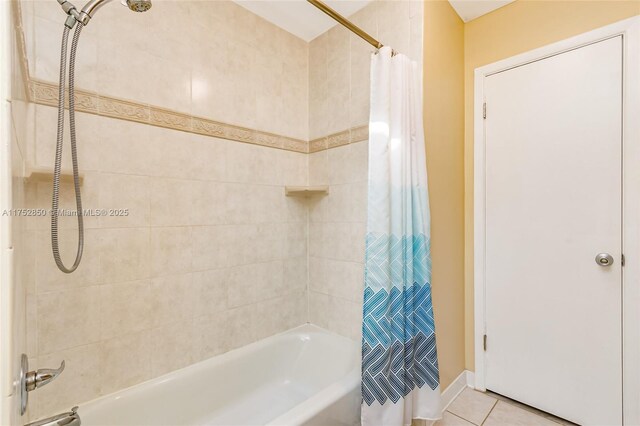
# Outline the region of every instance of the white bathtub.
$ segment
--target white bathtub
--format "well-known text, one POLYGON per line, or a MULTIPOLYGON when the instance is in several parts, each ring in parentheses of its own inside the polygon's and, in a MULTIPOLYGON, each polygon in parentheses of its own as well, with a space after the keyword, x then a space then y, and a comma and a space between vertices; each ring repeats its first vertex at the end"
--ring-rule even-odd
POLYGON ((359 424, 360 402, 360 346, 352 340, 334 334, 312 325, 304 325, 124 390, 81 405, 79 411, 84 426, 104 425, 115 426, 170 425, 352 425, 359 424))

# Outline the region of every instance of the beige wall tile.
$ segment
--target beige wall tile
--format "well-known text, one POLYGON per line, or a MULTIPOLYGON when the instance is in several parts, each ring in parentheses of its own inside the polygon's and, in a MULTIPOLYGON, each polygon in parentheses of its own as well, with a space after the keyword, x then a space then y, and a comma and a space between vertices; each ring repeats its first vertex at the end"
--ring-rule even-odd
POLYGON ((305 322, 306 314, 305 303, 305 293, 300 291, 294 293, 290 293, 278 298, 268 300, 258 303, 255 307, 255 326, 257 335, 257 339, 264 338, 302 324, 305 322))
POLYGON ((367 181, 353 183, 332 185, 331 190, 330 197, 327 197, 329 207, 328 212, 328 217, 331 221, 366 223, 367 199, 367 181))
POLYGON ((150 202, 151 226, 186 226, 192 224, 191 216, 193 207, 192 202, 195 198, 194 183, 193 181, 181 179, 171 179, 160 178, 151 180, 150 185, 150 202))
POLYGON ((224 268, 242 263, 241 258, 240 245, 247 240, 243 240, 244 235, 237 233, 242 228, 238 226, 196 226, 192 228, 191 242, 192 246, 192 266, 194 271, 199 271, 224 268))
MULTIPOLYGON (((220 36, 216 37, 209 37, 209 42, 195 45, 197 55, 194 55, 192 73, 192 111, 194 115, 211 118, 215 120, 227 122, 234 121, 233 112, 227 107, 233 98, 234 94, 233 87, 233 80, 226 71, 226 62, 231 54, 228 47, 228 39, 220 36)), ((213 18, 211 22, 217 30, 226 24, 219 19, 213 18)), ((204 27, 197 27, 199 31, 204 31, 204 27)))
POLYGON ((326 258, 355 262, 363 262, 364 258, 364 250, 366 230, 365 224, 357 223, 343 223, 334 222, 323 224, 324 242, 324 253, 326 258))
POLYGON ((350 34, 348 30, 341 26, 337 25, 332 28, 328 33, 328 89, 327 93, 328 111, 327 129, 329 134, 339 132, 349 128, 350 120, 350 107, 349 103, 350 95, 350 57, 349 46, 350 34))
POLYGON ((409 1, 391 1, 387 0, 378 2, 378 14, 385 19, 378 19, 378 36, 380 41, 385 45, 391 46, 400 53, 409 54, 410 30, 410 12, 409 1), (402 26, 397 24, 402 22, 402 26))
MULTIPOLYGON (((305 256, 296 258, 289 258, 283 261, 284 265, 284 285, 287 291, 297 291, 306 293, 308 285, 308 259, 305 253, 305 256)), ((306 300, 302 304, 306 306, 306 300)))
POLYGON ((282 259, 285 240, 287 236, 286 231, 286 225, 280 224, 266 223, 249 227, 249 233, 252 237, 246 241, 247 243, 243 248, 243 263, 255 263, 275 261, 282 259))
POLYGON ((309 290, 319 293, 328 294, 328 285, 327 274, 328 270, 327 266, 328 260, 323 257, 310 256, 308 261, 309 275, 309 290))
MULTIPOLYGON (((278 197, 279 204, 283 210, 284 220, 289 223, 296 222, 298 223, 307 221, 308 213, 308 204, 305 199, 303 199, 296 197, 278 197)), ((278 193, 282 194, 283 188, 276 188, 274 195, 278 193)))
POLYGON ((250 343, 257 339, 258 333, 255 325, 257 322, 257 313, 255 305, 247 305, 233 308, 232 308, 227 311, 228 315, 228 324, 227 328, 229 347, 230 349, 234 349, 250 343))
POLYGON ((307 154, 298 153, 285 151, 278 156, 279 162, 278 166, 281 172, 281 177, 282 179, 280 183, 283 185, 298 186, 303 186, 308 184, 308 163, 307 154))
POLYGON ((100 292, 98 286, 92 286, 39 294, 37 299, 38 331, 38 354, 43 355, 78 346, 96 342, 100 340, 100 292))
POLYGON ((311 222, 309 225, 309 240, 308 245, 309 249, 309 256, 323 258, 327 256, 327 253, 325 241, 325 228, 323 223, 317 223, 311 222))
POLYGON ((193 279, 192 273, 183 273, 185 274, 168 275, 152 279, 150 286, 150 296, 148 300, 151 312, 151 325, 154 327, 166 326, 168 324, 187 321, 193 319, 193 308, 195 304, 197 295, 193 279))
POLYGON ((187 227, 154 227, 150 229, 150 254, 151 276, 155 277, 170 274, 188 272, 192 270, 192 257, 191 228, 187 227))
POLYGON ((226 223, 228 219, 228 212, 226 202, 228 195, 228 189, 226 184, 208 181, 190 181, 187 195, 189 198, 189 215, 188 213, 189 222, 193 225, 214 225, 226 223))
POLYGON ((287 223, 282 226, 284 237, 283 258, 290 258, 307 257, 307 250, 308 228, 307 223, 303 222, 301 223, 287 223))
POLYGON ((100 385, 101 394, 108 394, 136 384, 151 378, 151 355, 150 348, 152 344, 150 336, 147 331, 133 333, 124 333, 112 339, 101 341, 99 345, 99 376, 98 381, 100 385))
POLYGON ((150 268, 149 265, 149 255, 150 251, 149 240, 149 228, 120 228, 106 229, 100 229, 101 243, 102 247, 101 251, 100 264, 101 275, 104 282, 114 283, 135 280, 149 277, 150 268))
MULTIPOLYGON (((29 154, 29 158, 34 167, 53 167, 55 158, 56 142, 57 109, 49 106, 35 105, 35 127, 34 150, 33 154, 29 154)), ((102 132, 97 131, 102 119, 94 115, 78 112, 76 116, 78 158, 81 171, 100 169, 91 167, 98 161, 94 156, 96 147, 99 146, 99 139, 102 132)), ((71 170, 70 139, 68 129, 64 134, 64 147, 62 159, 62 170, 71 170)))
POLYGON ((368 155, 368 142, 358 142, 348 145, 342 146, 328 150, 329 180, 329 184, 354 183, 352 182, 366 181, 367 177, 368 155))
POLYGON ((195 291, 194 304, 192 308, 194 317, 199 318, 210 316, 215 316, 219 313, 226 311, 227 307, 227 297, 229 282, 229 269, 219 269, 217 270, 199 271, 192 274, 194 293, 195 291))
POLYGON ((328 118, 329 114, 328 101, 328 33, 325 32, 310 42, 309 47, 309 120, 309 139, 313 139, 328 135, 328 118))
POLYGON ((358 341, 361 339, 362 304, 352 302, 339 298, 312 291, 309 294, 309 319, 313 323, 358 341))
POLYGON ((364 267, 363 263, 349 262, 340 261, 322 258, 309 257, 309 287, 311 291, 341 298, 356 303, 362 303, 364 282, 364 267))
POLYGON ((38 354, 38 343, 37 339, 38 335, 37 298, 36 294, 29 292, 26 296, 25 308, 26 310, 26 344, 27 354, 31 354, 35 355, 38 354))
POLYGON ((347 262, 331 260, 327 259, 324 265, 326 268, 325 276, 327 290, 327 294, 357 303, 362 303, 364 287, 364 264, 361 262, 347 262))
MULTIPOLYGON (((39 230, 35 232, 35 280, 38 294, 42 293, 74 287, 94 285, 102 282, 100 263, 102 252, 100 230, 85 229, 85 242, 82 262, 73 274, 65 274, 58 269, 53 259, 51 245, 51 235, 49 230, 39 230)), ((72 264, 77 252, 77 230, 69 229, 60 231, 59 238, 60 253, 63 261, 68 267, 72 264)))
POLYGON ((225 195, 225 202, 223 206, 216 206, 217 209, 224 212, 222 223, 233 224, 246 224, 256 222, 255 218, 262 214, 260 210, 262 206, 251 206, 247 205, 247 201, 248 197, 253 196, 256 198, 265 196, 264 192, 270 189, 266 186, 259 186, 241 183, 223 183, 225 195))
POLYGON ((233 308, 247 305, 283 294, 284 290, 284 269, 282 261, 271 261, 273 262, 260 263, 240 266, 232 268, 229 275, 228 296, 227 302, 229 307, 233 308))
POLYGON ((226 311, 214 311, 204 316, 194 318, 194 335, 193 335, 195 347, 194 355, 196 360, 203 360, 225 352, 230 349, 230 345, 229 341, 231 336, 227 329, 229 323, 229 319, 226 311))
POLYGON ((99 287, 100 303, 100 339, 105 340, 123 336, 130 333, 147 329, 151 327, 151 287, 149 281, 145 280, 116 284, 107 284, 99 287))
POLYGON ((328 170, 329 172, 328 159, 328 151, 324 150, 319 152, 313 153, 308 155, 308 163, 309 185, 325 185, 329 183, 328 170))
POLYGON ((227 160, 227 151, 229 145, 237 142, 223 140, 200 135, 190 135, 183 150, 188 153, 188 160, 187 167, 184 167, 182 171, 186 178, 207 180, 210 181, 221 181, 226 174, 227 160))
POLYGON ((227 160, 227 175, 225 180, 229 182, 252 183, 278 185, 282 185, 282 173, 277 166, 278 162, 278 158, 281 154, 278 150, 249 144, 236 143, 228 145, 227 160))
POLYGON ((182 368, 192 363, 195 358, 194 353, 194 335, 193 318, 187 320, 160 326, 151 330, 151 371, 153 378, 177 369, 182 368))
MULTIPOLYGON (((60 41, 62 34, 62 24, 64 17, 58 9, 49 15, 42 13, 34 18, 35 52, 35 61, 31 63, 31 71, 37 78, 49 81, 58 81, 59 73, 60 49, 60 41)), ((89 90, 95 90, 97 62, 97 40, 94 33, 87 31, 82 34, 79 45, 78 51, 82 53, 77 56, 76 65, 77 87, 89 90)), ((35 9, 40 9, 46 2, 34 2, 35 9)), ((69 43, 71 45, 71 35, 69 43)))
MULTIPOLYGON (((150 196, 149 192, 150 178, 143 176, 123 175, 102 173, 98 177, 100 187, 99 200, 99 209, 107 209, 108 215, 99 218, 100 227, 106 228, 111 227, 121 228, 126 227, 139 227, 148 226, 150 222, 150 196), (126 208, 127 212, 123 212, 126 208)), ((86 192, 83 186, 82 193, 84 199, 86 192)))

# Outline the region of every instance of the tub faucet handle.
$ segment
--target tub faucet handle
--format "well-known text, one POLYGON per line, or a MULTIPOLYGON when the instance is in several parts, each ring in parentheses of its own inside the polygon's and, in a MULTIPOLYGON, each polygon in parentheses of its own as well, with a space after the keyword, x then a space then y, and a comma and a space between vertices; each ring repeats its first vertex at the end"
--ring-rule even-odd
POLYGON ((65 361, 63 360, 59 368, 55 369, 39 369, 36 371, 31 371, 26 374, 26 391, 32 391, 43 386, 47 384, 53 380, 64 371, 65 367, 65 361))

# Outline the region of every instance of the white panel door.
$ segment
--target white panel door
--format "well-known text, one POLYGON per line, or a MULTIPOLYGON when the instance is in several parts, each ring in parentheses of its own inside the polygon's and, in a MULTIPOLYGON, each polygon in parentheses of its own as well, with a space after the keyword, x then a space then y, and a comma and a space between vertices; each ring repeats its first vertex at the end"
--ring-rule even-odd
POLYGON ((485 78, 486 203, 486 388, 574 422, 586 425, 613 425, 622 423, 622 343, 621 336, 622 236, 622 37, 615 37, 492 75, 485 78), (602 266, 595 262, 597 253, 610 253, 614 264, 602 266))

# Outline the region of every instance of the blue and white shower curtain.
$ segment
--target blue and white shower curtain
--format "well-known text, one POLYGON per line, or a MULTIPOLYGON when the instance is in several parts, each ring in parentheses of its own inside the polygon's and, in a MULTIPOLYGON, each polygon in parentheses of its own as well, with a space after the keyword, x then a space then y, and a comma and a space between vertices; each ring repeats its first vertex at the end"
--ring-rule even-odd
POLYGON ((393 55, 390 47, 384 47, 371 57, 371 106, 369 130, 368 221, 366 239, 362 366, 362 425, 367 426, 377 425, 392 426, 410 425, 413 418, 436 420, 441 417, 439 377, 431 293, 430 224, 421 100, 416 64, 401 54, 393 55))

